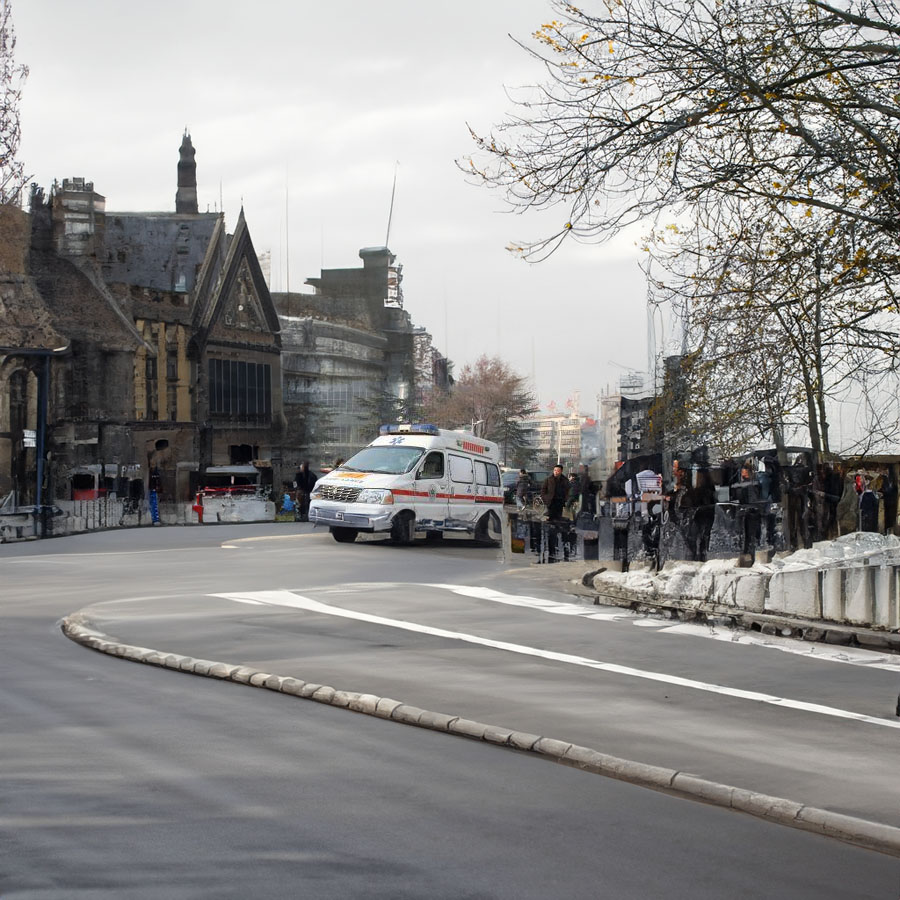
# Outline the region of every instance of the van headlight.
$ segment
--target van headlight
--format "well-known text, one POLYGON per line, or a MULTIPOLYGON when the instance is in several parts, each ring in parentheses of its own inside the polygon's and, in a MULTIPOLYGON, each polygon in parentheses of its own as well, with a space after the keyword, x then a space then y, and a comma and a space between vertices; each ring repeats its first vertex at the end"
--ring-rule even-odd
POLYGON ((310 497, 314 499, 320 497, 322 493, 322 487, 318 484, 316 484, 310 494, 310 497))
POLYGON ((394 501, 393 495, 390 490, 378 489, 365 489, 360 492, 356 502, 362 503, 386 505, 393 505, 394 501))

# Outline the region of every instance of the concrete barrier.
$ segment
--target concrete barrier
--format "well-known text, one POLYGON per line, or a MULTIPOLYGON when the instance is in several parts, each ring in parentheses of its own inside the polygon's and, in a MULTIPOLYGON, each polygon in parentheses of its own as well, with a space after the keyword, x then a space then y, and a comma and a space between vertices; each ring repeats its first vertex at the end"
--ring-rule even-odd
POLYGON ((765 611, 805 618, 817 619, 822 617, 822 608, 819 595, 817 570, 812 568, 801 569, 784 569, 773 573, 769 582, 768 593, 765 603, 765 611))
POLYGON ((606 571, 592 579, 595 591, 608 601, 621 605, 688 608, 718 614, 726 608, 753 613, 762 613, 807 621, 833 623, 886 631, 900 631, 900 543, 894 536, 860 533, 817 544, 812 548, 769 563, 759 563, 751 569, 742 569, 720 559, 705 564, 669 561, 660 573, 635 570, 627 574, 606 571))

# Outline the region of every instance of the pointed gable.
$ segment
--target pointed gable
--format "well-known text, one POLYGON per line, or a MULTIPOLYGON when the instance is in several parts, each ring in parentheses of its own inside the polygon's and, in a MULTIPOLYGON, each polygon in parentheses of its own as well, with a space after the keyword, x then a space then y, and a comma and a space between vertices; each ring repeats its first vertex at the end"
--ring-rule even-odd
MULTIPOLYGON (((197 318, 197 341, 202 347, 211 342, 250 344, 280 349, 280 327, 277 314, 251 241, 242 209, 234 234, 230 237, 225 258, 218 281, 205 297, 198 296, 195 310, 197 318)), ((212 284, 212 276, 205 263, 198 286, 202 288, 212 284)))
POLYGON ((220 316, 213 333, 220 333, 232 329, 257 333, 267 330, 265 315, 261 300, 256 289, 247 258, 242 258, 239 262, 236 277, 231 283, 229 293, 224 299, 220 316))

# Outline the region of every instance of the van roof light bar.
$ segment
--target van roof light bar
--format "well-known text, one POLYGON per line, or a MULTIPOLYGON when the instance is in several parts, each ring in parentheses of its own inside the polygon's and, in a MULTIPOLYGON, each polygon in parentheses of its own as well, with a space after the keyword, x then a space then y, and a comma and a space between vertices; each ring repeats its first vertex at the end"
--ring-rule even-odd
POLYGON ((440 430, 437 425, 431 424, 418 423, 416 424, 403 423, 399 424, 385 424, 379 427, 379 435, 396 434, 425 434, 433 436, 440 436, 440 430))

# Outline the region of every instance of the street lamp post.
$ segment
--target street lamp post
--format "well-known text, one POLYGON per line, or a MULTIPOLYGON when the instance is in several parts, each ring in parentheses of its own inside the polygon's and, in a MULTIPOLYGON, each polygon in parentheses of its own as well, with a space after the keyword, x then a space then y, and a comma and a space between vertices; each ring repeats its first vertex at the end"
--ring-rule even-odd
POLYGON ((52 349, 46 349, 6 347, 0 347, 0 354, 18 357, 37 357, 39 361, 36 374, 38 385, 37 408, 37 425, 35 439, 36 461, 36 485, 33 515, 35 536, 46 537, 46 521, 43 486, 47 440, 48 421, 47 416, 50 376, 50 363, 51 357, 63 355, 69 351, 69 346, 52 349), (37 527, 40 516, 40 528, 37 527))

